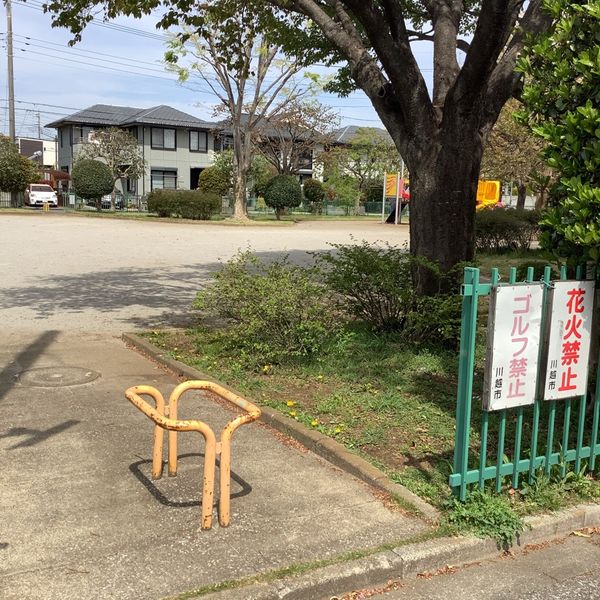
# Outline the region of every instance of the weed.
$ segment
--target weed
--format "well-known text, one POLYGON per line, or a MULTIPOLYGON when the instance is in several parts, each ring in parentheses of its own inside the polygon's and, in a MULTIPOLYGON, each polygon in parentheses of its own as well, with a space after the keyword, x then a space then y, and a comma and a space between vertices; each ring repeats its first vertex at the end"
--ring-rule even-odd
POLYGON ((523 522, 513 509, 505 496, 489 494, 481 491, 476 491, 469 494, 464 503, 454 497, 447 505, 449 511, 446 517, 447 522, 460 532, 465 531, 471 532, 480 537, 489 537, 494 539, 503 547, 509 547, 515 539, 523 530, 523 522))

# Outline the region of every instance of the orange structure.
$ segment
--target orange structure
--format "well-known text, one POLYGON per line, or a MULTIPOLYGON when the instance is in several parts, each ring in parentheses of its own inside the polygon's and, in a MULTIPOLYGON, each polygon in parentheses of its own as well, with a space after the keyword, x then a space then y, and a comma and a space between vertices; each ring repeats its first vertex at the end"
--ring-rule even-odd
POLYGON ((225 528, 230 522, 231 437, 237 428, 244 424, 254 421, 260 417, 261 410, 250 402, 213 382, 193 380, 178 385, 172 392, 167 407, 161 393, 152 386, 141 385, 128 388, 125 393, 126 398, 151 419, 155 423, 152 470, 153 480, 162 477, 164 429, 168 430, 168 471, 170 476, 177 475, 177 432, 182 431, 197 431, 205 438, 205 456, 203 480, 201 529, 210 529, 212 525, 216 456, 220 454, 220 477, 219 524, 225 528), (207 390, 236 405, 247 413, 238 416, 227 424, 221 432, 221 440, 217 442, 215 434, 207 424, 198 420, 181 420, 177 418, 178 405, 180 397, 189 390, 207 390), (155 409, 143 399, 143 395, 152 397, 155 403, 155 409))

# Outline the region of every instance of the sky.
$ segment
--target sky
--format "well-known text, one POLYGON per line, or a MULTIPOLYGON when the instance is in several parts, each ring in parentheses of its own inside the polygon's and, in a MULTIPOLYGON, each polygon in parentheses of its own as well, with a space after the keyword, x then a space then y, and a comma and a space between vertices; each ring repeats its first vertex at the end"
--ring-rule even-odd
MULTIPOLYGON (((85 29, 82 42, 73 47, 68 46, 71 35, 67 29, 51 28, 51 17, 40 9, 44 0, 13 1, 13 29, 16 123, 17 136, 38 137, 38 122, 41 126, 42 137, 53 138, 56 132, 43 126, 50 122, 95 104, 107 104, 145 108, 165 104, 205 120, 217 120, 213 115, 215 98, 205 82, 192 84, 193 89, 180 85, 174 75, 167 72, 161 62, 165 49, 166 33, 154 27, 158 17, 150 15, 139 20, 123 18, 106 23, 99 19, 85 29)), ((339 112, 341 126, 350 125, 381 127, 381 123, 364 92, 357 92, 346 98, 324 93, 319 93, 318 100, 339 112)), ((6 62, 6 14, 3 2, 0 15, 0 132, 8 132, 8 88, 6 62)), ((428 82, 431 78, 431 50, 425 41, 413 50, 428 82)), ((311 71, 326 74, 326 69, 314 66, 311 71)))

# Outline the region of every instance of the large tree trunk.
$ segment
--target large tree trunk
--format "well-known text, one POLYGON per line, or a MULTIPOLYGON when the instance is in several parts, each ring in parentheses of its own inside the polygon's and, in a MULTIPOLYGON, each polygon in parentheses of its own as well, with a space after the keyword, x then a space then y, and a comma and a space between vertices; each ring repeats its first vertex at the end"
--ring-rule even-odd
POLYGON ((516 209, 524 209, 525 205, 527 189, 525 184, 519 181, 518 186, 518 193, 516 209))
MULTIPOLYGON (((446 133, 440 145, 431 144, 431 148, 438 148, 428 157, 421 156, 409 161, 411 197, 410 204, 410 250, 412 255, 423 257, 434 263, 445 273, 450 271, 459 263, 471 261, 474 255, 474 221, 477 184, 483 145, 478 133, 467 135, 467 127, 463 126, 462 130, 455 129, 453 133, 446 133)), ((442 281, 427 265, 417 265, 413 272, 415 288, 419 295, 434 295, 442 291, 456 291, 454 283, 446 278, 442 281)))

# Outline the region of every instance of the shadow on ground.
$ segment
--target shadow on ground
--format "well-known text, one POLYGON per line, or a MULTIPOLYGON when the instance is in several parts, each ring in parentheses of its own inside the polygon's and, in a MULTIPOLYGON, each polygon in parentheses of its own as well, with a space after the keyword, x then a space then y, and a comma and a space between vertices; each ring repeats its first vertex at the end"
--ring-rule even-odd
MULTIPOLYGON (((152 464, 152 460, 141 460, 133 463, 129 467, 130 471, 159 503, 165 506, 179 508, 187 508, 201 505, 201 499, 177 501, 168 498, 142 470, 142 466, 152 464)), ((230 499, 242 497, 250 494, 252 490, 252 486, 231 470, 231 479, 240 486, 240 490, 231 494, 230 499)), ((199 465, 203 464, 204 454, 196 453, 186 453, 178 456, 178 460, 195 457, 199 460, 199 465)), ((198 469, 198 493, 200 497, 202 471, 198 469)), ((215 481, 218 485, 218 473, 215 471, 215 481)), ((217 458, 216 465, 220 469, 220 462, 217 458)), ((180 473, 176 477, 186 477, 180 473)), ((216 499, 213 506, 217 506, 218 502, 216 499)), ((169 476, 163 473, 163 478, 169 476)))
MULTIPOLYGON (((49 347, 56 339, 59 332, 51 330, 43 333, 39 336, 16 355, 15 358, 0 371, 0 400, 14 387, 18 373, 27 370, 49 347)), ((6 305, 9 295, 8 289, 4 288, 0 293, 0 304, 6 305)))
MULTIPOLYGON (((196 294, 209 280, 211 275, 222 266, 221 262, 203 263, 199 262, 175 267, 145 268, 129 267, 103 271, 99 270, 73 275, 38 277, 33 285, 25 287, 5 287, 0 290, 0 306, 6 309, 15 308, 27 308, 35 311, 37 319, 44 319, 60 313, 81 313, 89 311, 108 313, 133 307, 141 307, 137 316, 116 317, 120 321, 139 327, 172 326, 176 327, 187 326, 194 322, 194 315, 190 308, 196 294), (144 315, 144 309, 150 309, 153 315, 144 315)), ((268 262, 287 255, 292 263, 306 264, 312 261, 311 255, 306 251, 295 250, 286 252, 260 252, 256 255, 268 262)))

